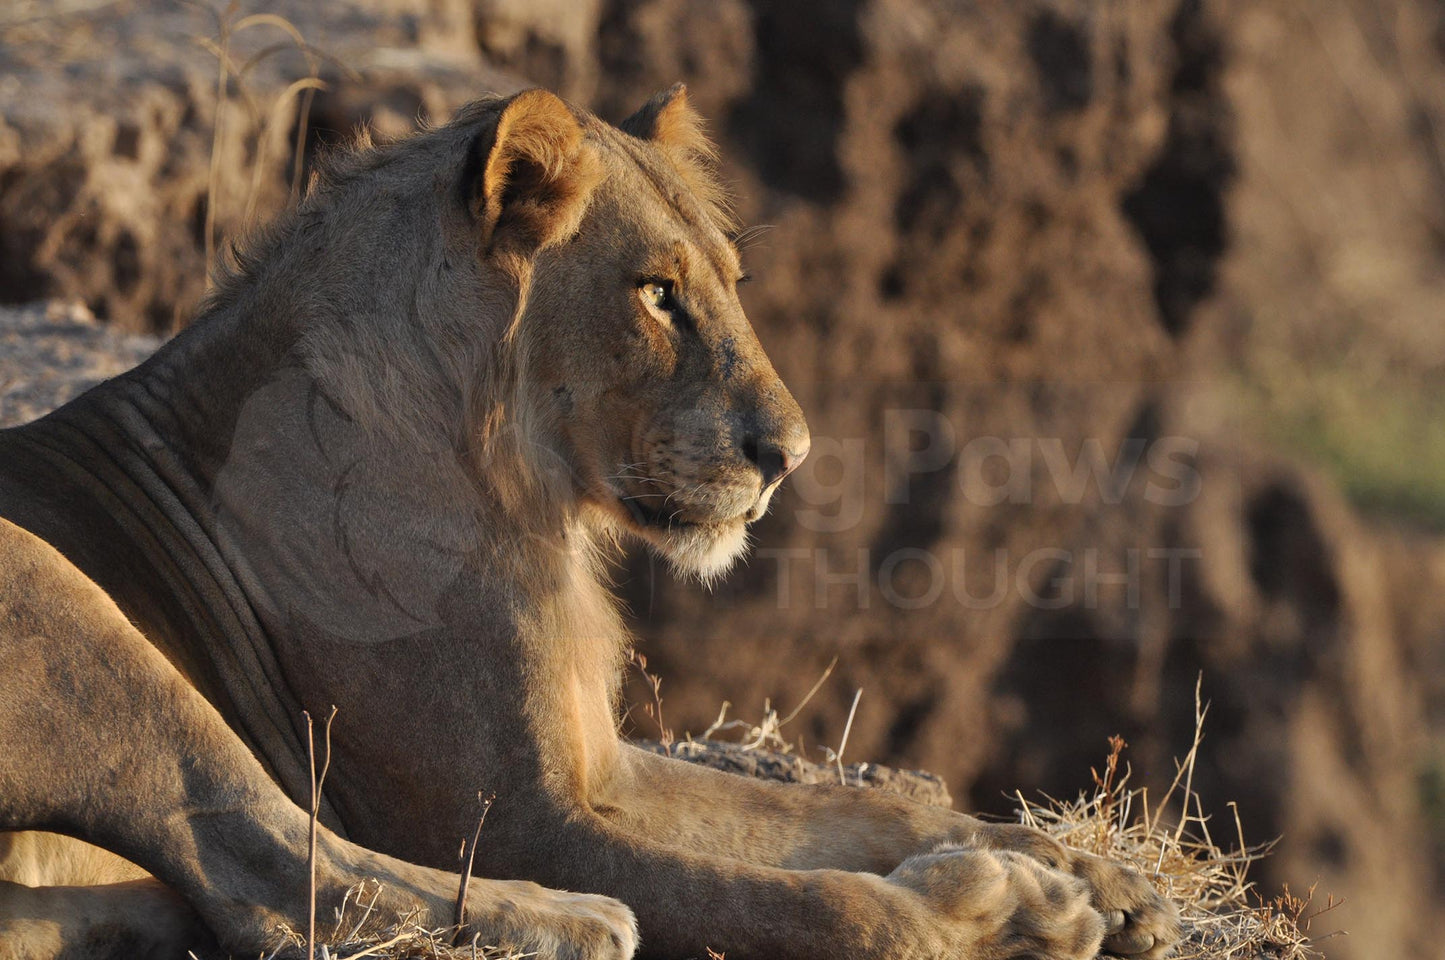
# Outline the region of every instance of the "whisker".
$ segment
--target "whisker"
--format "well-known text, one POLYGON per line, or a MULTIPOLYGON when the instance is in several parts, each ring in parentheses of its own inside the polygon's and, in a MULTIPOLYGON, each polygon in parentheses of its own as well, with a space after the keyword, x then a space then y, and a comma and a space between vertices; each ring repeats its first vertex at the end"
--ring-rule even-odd
POLYGON ((740 250, 746 249, 774 227, 770 224, 757 224, 738 231, 733 238, 734 245, 740 250))
POLYGON ((609 480, 626 480, 650 483, 661 484, 665 482, 660 478, 645 476, 631 476, 623 474, 621 475, 613 475, 603 478, 609 480))

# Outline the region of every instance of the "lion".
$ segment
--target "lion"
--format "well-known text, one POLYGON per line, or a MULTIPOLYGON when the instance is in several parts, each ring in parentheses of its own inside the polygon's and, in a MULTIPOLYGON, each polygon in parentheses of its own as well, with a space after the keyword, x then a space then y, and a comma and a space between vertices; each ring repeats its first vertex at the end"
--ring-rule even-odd
POLYGON ((679 569, 707 581, 730 567, 778 486, 809 452, 808 425, 750 328, 736 293, 744 274, 710 146, 681 86, 660 94, 616 128, 540 89, 474 102, 444 126, 333 160, 300 204, 242 257, 186 329, 143 365, 0 437, 0 823, 0 958, 179 956, 196 943, 253 952, 283 923, 301 929, 307 908, 310 768, 304 717, 339 708, 320 804, 314 892, 322 917, 364 880, 382 884, 378 911, 407 910, 433 926, 454 922, 458 841, 475 829, 479 790, 495 794, 465 906, 466 936, 550 958, 687 957, 1014 958, 1163 957, 1181 934, 1176 909, 1134 868, 1074 851, 1026 826, 988 823, 877 791, 754 781, 645 752, 620 740, 617 704, 628 631, 603 575, 619 541, 640 540, 679 569))

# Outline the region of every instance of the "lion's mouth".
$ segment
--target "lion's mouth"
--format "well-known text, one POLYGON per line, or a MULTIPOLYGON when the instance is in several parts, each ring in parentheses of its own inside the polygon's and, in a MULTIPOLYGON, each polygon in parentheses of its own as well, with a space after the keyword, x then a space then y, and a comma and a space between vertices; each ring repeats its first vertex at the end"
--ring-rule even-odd
POLYGON ((656 531, 683 532, 722 528, 750 523, 761 513, 755 504, 741 514, 731 516, 699 517, 685 515, 686 506, 669 505, 666 498, 654 498, 662 501, 656 505, 646 502, 653 495, 631 496, 613 491, 615 500, 637 527, 656 531))
POLYGON ((703 525, 698 521, 684 519, 677 510, 666 510, 646 504, 636 497, 618 497, 619 502, 638 526, 660 530, 684 530, 696 528, 703 525))
POLYGON ((725 572, 747 545, 746 527, 760 512, 760 504, 753 502, 742 512, 729 515, 698 515, 698 504, 678 503, 676 496, 650 494, 630 495, 613 485, 610 490, 616 518, 627 524, 631 532, 671 561, 678 570, 689 572, 709 581, 725 572))

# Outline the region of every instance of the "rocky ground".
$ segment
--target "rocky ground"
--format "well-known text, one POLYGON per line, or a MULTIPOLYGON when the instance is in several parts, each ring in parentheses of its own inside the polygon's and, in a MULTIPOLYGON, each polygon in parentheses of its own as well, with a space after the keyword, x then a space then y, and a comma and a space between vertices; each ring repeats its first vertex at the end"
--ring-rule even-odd
POLYGON ((149 356, 162 342, 160 338, 147 335, 127 335, 100 324, 83 304, 56 302, 9 307, 0 306, 0 428, 34 420, 101 381, 131 368, 149 356))
POLYGON ((1024 2, 1006 5, 863 0, 811 5, 780 0, 355 0, 322 6, 282 0, 245 6, 286 15, 314 47, 298 52, 274 22, 236 34, 232 59, 262 58, 226 90, 216 140, 216 55, 195 40, 220 36, 204 9, 180 4, 24 2, 0 13, 0 301, 85 303, 85 309, 28 307, 0 326, 0 413, 13 420, 59 396, 29 351, 50 350, 63 380, 112 372, 137 350, 110 333, 163 334, 182 324, 204 288, 207 236, 231 237, 287 200, 298 141, 305 159, 364 120, 395 134, 485 91, 542 82, 616 120, 657 89, 683 78, 717 134, 745 221, 770 227, 751 242, 745 306, 813 424, 816 451, 759 531, 757 558, 711 594, 671 580, 639 554, 620 576, 675 730, 706 728, 724 699, 750 710, 797 704, 835 656, 839 666, 788 733, 835 746, 861 687, 846 754, 939 772, 962 806, 1003 810, 1014 787, 1072 794, 1121 732, 1141 778, 1161 782, 1191 738, 1195 679, 1213 703, 1195 785, 1222 816, 1236 799, 1251 839, 1284 838, 1262 881, 1333 890, 1351 903, 1330 918, 1353 933, 1325 944, 1332 957, 1435 957, 1445 890, 1445 552, 1431 532, 1444 345, 1437 318, 1445 276, 1445 16, 1431 0, 1024 2), (76 364, 77 340, 116 359, 76 364), (285 92, 312 68, 327 89, 285 92), (63 334, 36 347, 35 326, 63 334))

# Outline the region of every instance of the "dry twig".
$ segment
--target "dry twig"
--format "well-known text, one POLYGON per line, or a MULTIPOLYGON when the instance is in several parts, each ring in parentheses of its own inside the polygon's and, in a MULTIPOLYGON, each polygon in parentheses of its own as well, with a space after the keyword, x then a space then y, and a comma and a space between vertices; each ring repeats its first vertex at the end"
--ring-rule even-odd
POLYGON ((307 867, 308 873, 308 923, 306 937, 307 954, 308 960, 315 960, 316 950, 315 922, 316 904, 316 861, 319 813, 322 787, 331 762, 331 726, 337 711, 336 706, 332 705, 324 723, 324 741, 325 755, 319 775, 316 766, 313 721, 309 711, 303 711, 307 728, 307 750, 311 781, 309 816, 307 867))
POLYGON ((476 851, 485 820, 496 795, 492 794, 484 797, 479 791, 478 798, 481 808, 478 822, 470 842, 464 841, 461 853, 461 872, 457 899, 455 909, 455 924, 459 931, 466 923, 466 908, 467 896, 474 865, 476 851))

